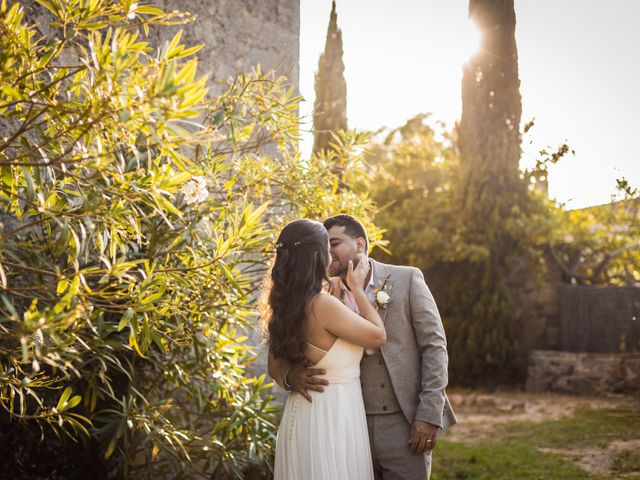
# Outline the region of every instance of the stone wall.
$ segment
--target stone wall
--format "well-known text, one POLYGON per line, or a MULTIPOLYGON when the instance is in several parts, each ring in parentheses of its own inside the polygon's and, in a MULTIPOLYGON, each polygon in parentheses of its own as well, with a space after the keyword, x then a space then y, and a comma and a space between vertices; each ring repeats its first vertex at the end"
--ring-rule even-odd
POLYGON ((158 44, 165 40, 170 40, 172 33, 183 28, 183 42, 188 45, 205 44, 204 48, 198 52, 201 72, 209 75, 210 92, 215 95, 220 92, 220 86, 215 83, 233 76, 239 71, 248 71, 257 64, 261 65, 263 71, 275 69, 289 79, 290 84, 298 88, 299 78, 299 52, 300 0, 191 0, 187 1, 169 0, 155 0, 153 4, 169 12, 174 10, 185 11, 198 16, 195 22, 177 27, 162 28, 163 38, 154 37, 153 31, 150 37, 158 44))
POLYGON ((640 393, 640 354, 607 354, 534 350, 529 357, 528 377, 525 390, 529 392, 550 392, 597 395, 609 393, 640 393))
POLYGON ((536 278, 531 275, 531 269, 524 259, 516 265, 510 276, 509 281, 517 309, 519 341, 519 346, 525 357, 534 349, 559 349, 559 315, 557 291, 557 286, 561 279, 561 273, 552 259, 547 256, 545 263, 546 269, 542 278, 536 278))
MULTIPOLYGON (((154 0, 153 4, 167 12, 177 11, 190 13, 196 16, 196 21, 183 25, 150 29, 149 40, 152 45, 160 47, 164 41, 169 41, 178 30, 183 29, 183 43, 189 46, 204 44, 204 48, 198 52, 199 72, 209 76, 210 95, 220 94, 221 86, 216 82, 235 76, 237 72, 248 71, 259 63, 263 71, 274 69, 288 77, 290 84, 298 90, 299 72, 300 0, 154 0)), ((49 12, 33 0, 21 0, 26 16, 39 26, 41 34, 56 35, 49 12)))

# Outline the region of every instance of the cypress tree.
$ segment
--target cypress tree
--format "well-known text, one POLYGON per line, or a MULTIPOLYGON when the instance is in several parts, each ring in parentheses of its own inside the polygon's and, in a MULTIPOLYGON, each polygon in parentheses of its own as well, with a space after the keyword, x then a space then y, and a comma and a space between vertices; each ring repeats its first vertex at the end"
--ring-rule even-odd
POLYGON ((485 199, 491 204, 500 204, 503 194, 523 188, 519 173, 521 104, 519 88, 517 48, 515 38, 515 23, 514 0, 469 0, 469 16, 476 23, 482 34, 480 49, 464 67, 462 85, 462 113, 459 135, 462 172, 462 207, 472 215, 477 209, 486 210, 485 199))
POLYGON ((493 380, 501 383, 515 381, 523 372, 523 360, 518 344, 517 316, 509 281, 516 260, 521 260, 527 248, 519 226, 527 209, 528 193, 519 171, 521 102, 515 29, 516 20, 513 0, 469 0, 469 15, 482 32, 481 48, 464 67, 462 85, 462 115, 459 127, 460 179, 458 190, 460 236, 471 254, 455 268, 448 295, 452 303, 448 330, 454 360, 452 378, 462 383, 481 383, 489 371, 493 380))
POLYGON ((332 139, 332 133, 347 129, 346 102, 346 82, 344 76, 342 33, 337 24, 336 2, 333 0, 324 51, 319 58, 318 70, 315 79, 315 88, 316 96, 314 107, 313 123, 314 127, 314 142, 313 153, 319 153, 322 149, 329 150, 332 139))

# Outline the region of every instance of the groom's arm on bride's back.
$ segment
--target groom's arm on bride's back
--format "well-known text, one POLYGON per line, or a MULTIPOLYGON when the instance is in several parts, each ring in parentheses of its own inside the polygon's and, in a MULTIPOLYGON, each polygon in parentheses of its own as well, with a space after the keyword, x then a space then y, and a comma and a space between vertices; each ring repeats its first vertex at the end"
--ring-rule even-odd
POLYGON ((271 377, 280 387, 284 388, 284 380, 286 373, 290 368, 287 363, 280 359, 276 359, 269 350, 268 357, 268 362, 267 366, 268 372, 271 377))
POLYGON ((270 349, 268 355, 268 362, 267 366, 268 372, 272 379, 282 388, 290 391, 292 386, 288 383, 288 375, 295 365, 290 363, 283 359, 274 357, 270 349))
POLYGON ((303 395, 310 403, 312 401, 308 390, 322 392, 328 383, 324 378, 318 378, 326 373, 324 369, 311 368, 303 362, 295 364, 291 364, 282 359, 276 359, 269 351, 268 362, 268 373, 277 384, 283 389, 296 391, 303 395))
POLYGON ((417 345, 421 356, 422 374, 418 406, 415 419, 441 427, 443 426, 443 411, 445 403, 445 388, 448 382, 448 359, 446 337, 441 318, 434 299, 425 282, 422 272, 418 269, 412 268, 409 298, 412 321, 413 322, 417 345))

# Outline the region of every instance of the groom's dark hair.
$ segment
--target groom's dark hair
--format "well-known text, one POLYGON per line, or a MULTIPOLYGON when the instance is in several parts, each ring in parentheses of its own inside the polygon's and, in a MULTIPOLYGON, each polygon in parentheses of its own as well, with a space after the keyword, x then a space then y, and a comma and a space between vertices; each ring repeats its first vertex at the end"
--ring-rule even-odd
POLYGON ((369 241, 364 225, 359 220, 352 216, 347 214, 341 214, 328 218, 322 223, 328 232, 332 227, 337 226, 345 227, 345 233, 349 236, 354 239, 361 237, 365 239, 365 247, 368 251, 369 241))

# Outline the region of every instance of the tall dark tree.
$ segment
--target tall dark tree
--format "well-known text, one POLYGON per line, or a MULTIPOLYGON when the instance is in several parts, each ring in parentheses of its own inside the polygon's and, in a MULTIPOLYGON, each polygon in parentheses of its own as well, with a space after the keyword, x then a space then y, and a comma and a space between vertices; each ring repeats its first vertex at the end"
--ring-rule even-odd
POLYGON ((469 15, 482 33, 480 49, 464 66, 462 85, 462 113, 459 136, 462 172, 462 196, 463 208, 473 216, 478 209, 484 211, 487 205, 499 205, 503 199, 502 195, 523 188, 519 170, 520 148, 521 97, 519 92, 518 59, 515 32, 516 19, 513 0, 469 0, 469 15))
POLYGON ((484 372, 491 371, 495 379, 512 380, 522 373, 518 342, 517 314, 512 288, 515 265, 521 262, 527 248, 523 239, 522 226, 529 203, 528 191, 519 171, 521 103, 519 88, 517 48, 515 38, 516 19, 513 0, 469 0, 469 16, 476 23, 482 34, 480 49, 464 67, 462 86, 462 115, 459 128, 460 182, 458 187, 459 213, 459 234, 472 252, 456 269, 448 297, 457 299, 452 305, 449 328, 451 348, 455 353, 454 378, 465 380, 480 378, 484 372))
POLYGON ((317 153, 324 149, 329 150, 332 139, 332 133, 347 129, 346 102, 346 82, 344 76, 342 33, 337 24, 336 4, 333 0, 324 52, 320 57, 315 80, 315 89, 316 95, 313 120, 314 126, 314 143, 313 152, 317 153))

